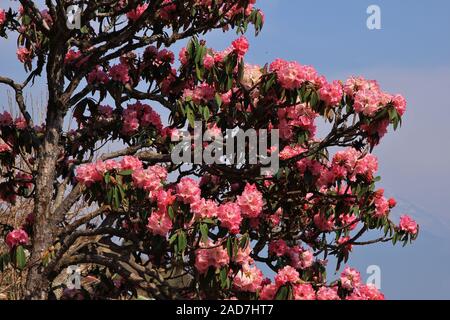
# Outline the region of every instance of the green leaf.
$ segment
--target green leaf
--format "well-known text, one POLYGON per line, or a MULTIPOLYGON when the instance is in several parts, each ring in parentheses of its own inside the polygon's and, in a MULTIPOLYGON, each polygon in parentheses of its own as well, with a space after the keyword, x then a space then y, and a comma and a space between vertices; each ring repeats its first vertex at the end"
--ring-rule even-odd
POLYGON ((220 107, 222 104, 222 100, 220 95, 216 93, 215 98, 217 106, 220 107))
POLYGON ((6 253, 0 256, 0 272, 3 272, 6 267, 10 262, 10 257, 9 253, 6 253))
POLYGON ((201 237, 202 242, 207 243, 208 239, 208 235, 209 229, 207 225, 208 224, 202 223, 200 226, 200 230, 202 238, 201 237))
POLYGON ((119 175, 124 176, 128 176, 132 174, 133 172, 133 170, 126 170, 119 172, 119 175))
POLYGON ((116 187, 114 187, 113 190, 113 207, 116 209, 118 209, 120 205, 119 194, 118 188, 116 187))
POLYGON ((290 288, 287 286, 282 286, 278 291, 276 295, 275 300, 287 300, 289 295, 290 288))
POLYGON ((171 245, 177 240, 178 234, 175 234, 171 236, 169 240, 169 244, 171 245))
POLYGON ((203 116, 205 121, 208 121, 210 118, 210 111, 208 107, 206 105, 203 109, 203 116))
POLYGON ((183 252, 186 248, 187 244, 186 233, 185 235, 184 231, 180 231, 178 234, 178 250, 179 252, 183 252))
POLYGON ((311 94, 311 99, 310 101, 311 107, 315 107, 318 103, 319 101, 319 97, 316 91, 313 91, 311 94))
POLYGON ((168 208, 168 212, 169 216, 171 219, 172 220, 173 220, 175 216, 174 211, 172 206, 169 206, 168 208))
POLYGON ((189 107, 186 108, 186 113, 189 124, 193 129, 195 125, 195 116, 191 108, 189 107))
POLYGON ((228 276, 228 272, 227 268, 222 268, 220 272, 220 277, 221 285, 222 289, 226 288, 227 284, 228 276))
POLYGON ((22 246, 18 246, 16 249, 16 267, 21 270, 23 270, 26 264, 26 258, 24 249, 22 246))

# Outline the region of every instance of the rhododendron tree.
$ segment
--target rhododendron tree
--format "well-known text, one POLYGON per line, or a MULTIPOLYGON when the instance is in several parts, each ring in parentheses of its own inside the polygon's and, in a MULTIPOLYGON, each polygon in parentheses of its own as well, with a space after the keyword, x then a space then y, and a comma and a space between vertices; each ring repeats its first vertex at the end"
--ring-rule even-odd
POLYGON ((417 238, 418 226, 410 217, 403 215, 400 222, 389 219, 396 200, 386 198, 383 190, 376 187, 378 160, 371 152, 379 144, 389 128, 397 129, 407 106, 404 97, 384 92, 376 81, 353 76, 342 82, 328 80, 312 67, 297 62, 278 59, 264 66, 249 64, 244 60, 250 45, 244 34, 250 26, 259 34, 265 18, 253 0, 91 0, 82 8, 80 28, 68 28, 66 13, 76 1, 45 1, 45 8, 30 0, 20 0, 20 8, 0 9, 0 36, 18 36, 17 57, 29 76, 22 82, 1 75, 0 82, 14 90, 18 110, 15 116, 7 112, 0 113, 0 200, 11 205, 20 197, 33 199, 34 209, 25 225, 3 227, 8 250, 2 254, 2 263, 27 274, 25 298, 55 297, 55 279, 70 265, 89 265, 88 274, 100 280, 99 288, 90 294, 92 298, 134 297, 208 299, 380 299, 384 297, 375 286, 364 284, 358 271, 347 267, 337 279, 326 279, 327 258, 336 257, 338 270, 347 260, 354 247, 380 242, 407 243, 417 238), (261 164, 180 164, 172 161, 171 152, 178 142, 172 139, 185 130, 193 138, 194 124, 198 123, 219 135, 234 127, 280 133, 279 146, 269 149, 280 153, 280 169, 268 175, 260 175, 261 164), (35 123, 23 95, 37 77, 46 77, 48 96, 45 123, 35 123), (234 29, 238 34, 230 46, 219 51, 208 46, 202 35, 214 29, 226 31, 234 29), (316 134, 318 119, 327 120, 329 131, 322 138, 316 134), (72 116, 76 127, 68 131, 63 126, 72 116), (184 44, 179 53, 170 51, 175 43, 184 44), (74 208, 81 203, 85 209, 74 215, 74 208), (377 234, 378 238, 366 240, 365 236, 377 234), (276 274, 271 281, 267 269, 276 274), (169 116, 161 116, 164 108, 169 116))

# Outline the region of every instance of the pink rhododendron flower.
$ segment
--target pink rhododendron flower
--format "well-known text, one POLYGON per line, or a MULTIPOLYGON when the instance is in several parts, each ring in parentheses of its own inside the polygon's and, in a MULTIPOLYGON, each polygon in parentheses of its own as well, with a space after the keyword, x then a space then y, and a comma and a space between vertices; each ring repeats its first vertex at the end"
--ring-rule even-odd
POLYGON ((284 240, 280 239, 272 241, 269 244, 268 251, 269 249, 269 254, 275 255, 279 257, 281 257, 285 255, 288 252, 289 248, 284 240))
POLYGON ((343 247, 346 252, 348 252, 352 251, 353 245, 347 242, 351 241, 350 240, 350 236, 345 236, 347 237, 342 237, 337 240, 337 243, 338 245, 343 247))
POLYGON ((276 294, 278 290, 278 289, 277 285, 273 284, 266 284, 262 289, 260 293, 260 300, 274 300, 276 294))
POLYGON ((28 49, 24 47, 22 47, 17 50, 17 54, 18 60, 22 63, 26 63, 31 61, 31 58, 32 52, 28 49))
POLYGON ((331 217, 327 219, 325 216, 325 215, 319 213, 315 215, 313 219, 314 221, 314 223, 321 231, 326 232, 332 231, 335 227, 335 224, 334 219, 331 215, 331 217))
POLYGON ((254 184, 247 184, 242 195, 237 197, 237 203, 240 207, 244 217, 255 218, 259 216, 263 208, 263 195, 259 192, 254 184))
POLYGON ((90 187, 93 183, 98 182, 103 180, 103 175, 102 173, 98 171, 97 166, 95 163, 92 163, 88 164, 80 165, 76 170, 76 177, 77 181, 84 184, 89 187, 89 185, 90 187))
POLYGON ((402 95, 395 95, 393 98, 393 104, 400 116, 404 115, 406 108, 407 103, 405 99, 402 95))
POLYGON ((295 157, 305 152, 307 150, 298 145, 297 145, 293 147, 289 146, 287 146, 279 153, 280 159, 281 160, 287 160, 295 157))
POLYGON ((138 158, 131 156, 126 156, 122 158, 122 159, 119 163, 121 171, 122 170, 134 170, 132 171, 138 170, 143 168, 143 164, 142 163, 138 158))
POLYGON ((341 286, 347 290, 351 290, 361 285, 361 277, 359 272, 355 269, 348 267, 347 266, 341 274, 340 278, 341 286))
POLYGON ((131 82, 131 79, 129 75, 129 71, 128 67, 124 64, 121 64, 123 63, 112 66, 109 71, 109 76, 112 81, 120 82, 121 83, 125 85, 126 84, 131 82))
POLYGON ((4 9, 0 9, 0 27, 1 27, 5 24, 6 20, 6 13, 4 9))
POLYGON ((188 62, 188 53, 186 47, 184 47, 180 50, 179 55, 179 60, 182 65, 186 65, 188 62))
POLYGON ((214 57, 207 53, 203 59, 203 64, 206 69, 209 70, 214 66, 215 62, 214 57))
POLYGON ((206 200, 202 198, 198 200, 197 200, 190 205, 192 211, 197 219, 212 218, 218 217, 217 216, 218 207, 217 204, 212 200, 206 200))
POLYGON ((132 174, 133 183, 136 188, 140 188, 150 193, 151 198, 156 192, 160 190, 163 186, 162 182, 166 180, 167 176, 167 170, 163 167, 157 165, 157 166, 150 167, 146 169, 141 169, 135 170, 132 174))
POLYGON ((410 216, 406 215, 402 215, 400 218, 400 226, 399 224, 400 230, 401 230, 413 235, 416 235, 418 231, 418 226, 416 222, 410 216))
POLYGON ((232 42, 232 46, 234 49, 234 53, 235 51, 239 58, 243 58, 247 52, 249 48, 249 43, 247 39, 243 36, 241 36, 241 37, 232 42))
POLYGON ((339 216, 339 220, 340 220, 342 226, 348 226, 349 230, 354 230, 357 226, 358 222, 358 218, 356 215, 352 214, 352 215, 347 214, 343 214, 339 216))
POLYGON ((163 209, 158 209, 158 211, 154 211, 149 217, 147 227, 152 234, 159 235, 165 237, 172 228, 173 225, 169 215, 168 216, 167 210, 163 209))
POLYGON ((21 116, 14 120, 14 125, 17 129, 22 130, 26 129, 27 127, 27 123, 25 118, 21 116))
POLYGON ((217 269, 229 264, 229 257, 226 249, 221 245, 210 242, 206 244, 201 244, 201 248, 196 251, 195 266, 197 270, 200 274, 204 274, 208 271, 209 267, 213 267, 217 269))
POLYGON ((255 266, 244 265, 240 271, 236 275, 233 281, 233 285, 236 290, 246 292, 251 292, 255 293, 258 290, 260 290, 263 279, 263 275, 262 271, 255 266))
POLYGON ((28 235, 24 230, 20 229, 15 229, 7 234, 5 241, 7 245, 10 249, 12 249, 19 245, 24 245, 28 244, 29 240, 29 236, 28 235))
POLYGON ((148 4, 146 3, 145 3, 141 5, 138 5, 136 9, 134 9, 127 13, 127 17, 129 20, 134 22, 134 21, 138 20, 141 16, 146 10, 148 8, 148 4))
POLYGON ((343 88, 340 82, 336 81, 333 81, 335 82, 325 84, 324 86, 320 88, 319 93, 321 100, 322 100, 329 106, 335 106, 339 104, 341 102, 343 94, 343 88))
POLYGON ((196 202, 200 200, 201 194, 201 190, 200 190, 198 181, 188 177, 183 177, 177 185, 176 188, 176 192, 178 200, 186 204, 191 204, 196 202))
POLYGON ((237 264, 242 265, 249 264, 253 264, 254 262, 250 255, 252 250, 251 246, 249 245, 248 244, 245 248, 239 247, 237 254, 233 257, 233 261, 237 264))
POLYGON ((2 112, 4 113, 0 113, 0 126, 11 126, 13 123, 13 119, 10 113, 6 111, 2 112))
POLYGON ((291 261, 290 265, 296 269, 300 269, 303 270, 308 268, 311 267, 314 261, 314 256, 312 251, 308 250, 305 249, 299 246, 293 246, 288 252, 291 261))
POLYGON ((12 151, 12 149, 8 144, 4 143, 0 143, 0 153, 5 153, 9 152, 8 153, 12 151))
POLYGON ((293 295, 295 300, 316 300, 316 293, 313 288, 311 284, 297 284, 293 286, 293 295))
POLYGON ((87 79, 87 80, 89 84, 104 84, 108 83, 109 79, 107 74, 98 66, 96 66, 96 68, 88 74, 87 79))
POLYGON ((354 289, 354 291, 345 299, 348 300, 384 300, 385 298, 383 294, 372 284, 368 284, 366 285, 362 285, 354 289))
POLYGON ((208 102, 215 98, 215 88, 210 85, 206 83, 202 83, 193 89, 185 89, 183 95, 184 99, 191 99, 194 103, 199 104, 208 102))
POLYGON ((221 226, 228 229, 230 233, 234 234, 238 234, 239 232, 242 219, 240 207, 235 203, 226 203, 219 206, 218 214, 218 218, 221 223, 221 226))
POLYGON ((296 62, 291 62, 280 59, 276 59, 270 66, 270 71, 277 74, 278 81, 283 88, 290 90, 297 89, 301 87, 305 82, 317 83, 321 82, 316 70, 310 66, 303 66, 296 62))
POLYGON ((317 300, 340 300, 340 298, 338 294, 338 288, 336 287, 328 287, 322 286, 317 292, 317 300))
POLYGON ((289 266, 286 266, 282 269, 280 269, 275 277, 275 281, 276 285, 280 287, 287 283, 291 283, 292 284, 296 283, 299 279, 299 274, 293 267, 289 266))

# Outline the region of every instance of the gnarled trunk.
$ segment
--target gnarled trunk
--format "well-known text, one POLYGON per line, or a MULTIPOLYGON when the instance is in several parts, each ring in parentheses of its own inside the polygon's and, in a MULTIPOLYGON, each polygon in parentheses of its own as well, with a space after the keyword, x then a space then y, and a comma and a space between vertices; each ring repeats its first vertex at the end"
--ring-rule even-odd
POLYGON ((56 168, 58 159, 61 151, 59 146, 66 107, 61 95, 64 91, 64 78, 63 71, 65 51, 64 42, 57 35, 53 40, 47 65, 47 76, 49 95, 49 100, 47 109, 45 135, 44 139, 39 149, 38 160, 38 168, 34 201, 34 209, 35 221, 33 229, 32 246, 29 271, 26 283, 26 298, 31 299, 47 299, 49 290, 49 283, 48 276, 44 271, 42 260, 44 254, 52 245, 55 237, 59 221, 61 217, 56 217, 52 211, 52 203, 54 195, 54 185, 56 178, 56 168))

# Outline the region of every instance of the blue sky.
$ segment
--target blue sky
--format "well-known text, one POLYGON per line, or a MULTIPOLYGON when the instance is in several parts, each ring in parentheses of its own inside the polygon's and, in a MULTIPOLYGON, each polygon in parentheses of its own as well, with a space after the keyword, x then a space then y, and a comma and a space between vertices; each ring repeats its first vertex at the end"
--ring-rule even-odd
MULTIPOLYGON (((450 131, 448 124, 450 117, 450 104, 447 93, 450 88, 450 27, 450 2, 446 0, 371 0, 347 0, 343 1, 323 0, 308 1, 300 0, 260 0, 258 5, 266 14, 266 24, 261 34, 256 39, 249 33, 251 48, 247 58, 248 62, 262 65, 279 57, 298 61, 303 64, 311 64, 329 79, 344 79, 351 75, 362 75, 379 81, 385 91, 404 94, 408 101, 408 110, 401 130, 388 135, 376 152, 380 160, 380 174, 383 179, 380 185, 385 188, 387 193, 401 200, 393 216, 408 212, 421 223, 421 236, 414 245, 404 248, 385 244, 371 247, 357 248, 349 263, 364 272, 369 265, 380 265, 382 274, 382 288, 388 299, 450 299, 450 185, 450 131), (366 9, 371 3, 381 7, 382 30, 369 31, 366 26, 366 9)), ((0 74, 10 76, 18 80, 23 77, 22 67, 15 59, 15 39, 0 41, 0 74)), ((206 37, 210 46, 220 49, 225 48, 236 35, 232 32, 226 34, 215 32, 206 37)), ((36 101, 44 94, 41 82, 37 82, 31 91, 36 101)), ((5 87, 0 87, 0 109, 7 108, 5 87)), ((0 7, 15 5, 14 1, 0 0, 0 7)))

